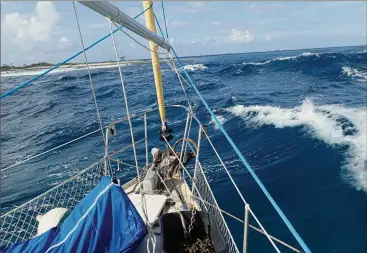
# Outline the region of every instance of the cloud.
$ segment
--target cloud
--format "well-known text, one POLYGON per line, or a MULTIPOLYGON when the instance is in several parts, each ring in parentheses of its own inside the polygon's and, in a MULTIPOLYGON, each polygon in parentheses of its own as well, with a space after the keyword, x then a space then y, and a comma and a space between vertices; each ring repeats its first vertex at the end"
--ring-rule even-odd
POLYGON ((60 40, 60 42, 71 42, 69 41, 71 40, 66 37, 62 37, 60 40))
POLYGON ((217 26, 222 25, 222 22, 218 21, 213 21, 209 22, 209 24, 216 25, 217 26))
POLYGON ((227 43, 241 44, 251 42, 254 38, 255 37, 253 34, 246 30, 242 30, 234 28, 233 28, 228 36, 224 38, 224 42, 227 43))
POLYGON ((255 37, 250 31, 233 28, 226 36, 215 36, 211 37, 199 38, 192 39, 186 42, 186 43, 191 44, 204 45, 234 44, 243 44, 251 42, 255 37))
POLYGON ((101 28, 106 27, 104 28, 108 27, 108 22, 105 22, 103 23, 89 24, 88 27, 91 28, 101 28))
POLYGON ((136 49, 136 45, 131 43, 131 44, 128 45, 134 50, 136 49))
POLYGON ((206 12, 211 12, 215 11, 215 9, 211 7, 206 6, 204 2, 200 1, 197 1, 193 2, 188 2, 189 8, 187 8, 179 9, 179 12, 188 13, 192 14, 206 12))
POLYGON ((28 19, 26 15, 19 14, 18 12, 7 14, 5 16, 3 24, 3 27, 6 33, 9 34, 15 44, 26 46, 26 45, 34 42, 47 41, 51 39, 54 30, 57 26, 60 20, 60 16, 52 2, 42 1, 44 2, 37 2, 36 7, 36 13, 28 19))
MULTIPOLYGON (((137 7, 138 5, 137 6, 133 6, 124 8, 121 8, 126 14, 132 18, 133 18, 139 14, 143 11, 143 8, 141 7, 137 7)), ((145 18, 144 14, 141 15, 134 20, 136 20, 140 23, 144 25, 145 25, 145 18)), ((140 4, 139 2, 139 6, 141 6, 140 4)))
POLYGON ((188 25, 190 23, 185 21, 173 20, 175 21, 171 21, 169 24, 170 26, 175 27, 183 27, 188 25))
POLYGON ((270 33, 266 33, 265 36, 265 41, 271 41, 273 39, 274 35, 270 33))
POLYGON ((262 15, 269 11, 273 11, 286 8, 287 6, 286 4, 282 3, 260 3, 256 4, 251 4, 245 7, 250 10, 254 13, 262 15))

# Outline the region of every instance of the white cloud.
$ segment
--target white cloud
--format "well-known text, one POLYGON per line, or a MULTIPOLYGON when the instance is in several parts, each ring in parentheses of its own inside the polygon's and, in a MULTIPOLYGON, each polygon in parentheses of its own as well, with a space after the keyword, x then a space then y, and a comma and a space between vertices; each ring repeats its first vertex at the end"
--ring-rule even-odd
MULTIPOLYGON (((139 14, 143 11, 143 8, 141 7, 137 7, 138 5, 137 6, 133 6, 125 8, 121 8, 126 14, 132 18, 133 18, 139 14)), ((134 20, 136 20, 142 24, 145 25, 145 18, 144 13, 137 18, 134 20)), ((141 6, 140 4, 139 2, 139 6, 141 6)))
POLYGON ((265 36, 265 40, 267 41, 271 41, 273 39, 274 35, 270 33, 266 33, 265 36))
POLYGON ((215 9, 211 7, 206 6, 204 2, 200 1, 197 1, 193 2, 188 2, 189 8, 187 8, 179 9, 179 12, 195 14, 196 13, 208 12, 212 12, 216 10, 215 9))
POLYGON ((105 23, 101 23, 91 24, 87 26, 90 28, 99 28, 106 27, 104 28, 108 27, 108 23, 106 21, 105 23))
POLYGON ((217 26, 222 25, 222 22, 218 21, 213 21, 209 22, 209 24, 216 25, 217 26))
POLYGON ((170 26, 175 27, 183 27, 188 25, 190 23, 185 21, 173 20, 175 21, 171 21, 169 24, 170 26))
POLYGON ((242 44, 251 42, 255 37, 252 33, 246 30, 242 30, 234 28, 225 36, 217 36, 201 38, 195 38, 188 41, 185 43, 201 45, 207 46, 205 45, 234 44, 242 44))
POLYGON ((68 42, 71 40, 66 37, 62 37, 60 40, 60 42, 68 42))
POLYGON ((47 41, 51 39, 54 30, 57 26, 60 20, 60 16, 52 2, 42 1, 44 2, 37 2, 36 7, 36 13, 28 19, 26 15, 19 14, 18 12, 7 14, 5 16, 3 24, 3 27, 7 34, 9 34, 12 39, 14 43, 19 44, 24 46, 34 42, 47 41))
POLYGON ((283 9, 287 7, 287 5, 283 3, 274 3, 262 2, 264 3, 252 4, 246 6, 246 8, 257 14, 264 14, 267 12, 273 12, 276 10, 278 10, 283 9))
POLYGON ((169 42, 172 46, 175 42, 175 38, 171 37, 170 39, 169 37, 169 42))
POLYGON ((241 44, 251 42, 254 38, 255 36, 248 31, 246 30, 242 30, 234 28, 231 31, 230 35, 224 38, 224 42, 227 43, 241 44))

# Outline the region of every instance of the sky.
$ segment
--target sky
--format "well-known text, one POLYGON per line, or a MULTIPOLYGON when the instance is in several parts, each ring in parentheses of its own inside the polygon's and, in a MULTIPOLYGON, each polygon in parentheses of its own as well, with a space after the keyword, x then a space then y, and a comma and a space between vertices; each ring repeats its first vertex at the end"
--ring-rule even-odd
MULTIPOLYGON (((257 52, 262 51, 328 47, 362 45, 366 45, 367 2, 363 1, 355 2, 351 1, 337 2, 276 2, 235 2, 227 1, 205 2, 193 1, 189 2, 173 1, 164 2, 170 41, 179 56, 186 56, 233 53, 257 52)), ((82 49, 72 2, 7 2, 1 1, 1 64, 13 64, 19 66, 26 64, 41 62, 57 63, 67 58, 82 49)), ((87 46, 109 33, 109 24, 105 18, 76 2, 77 11, 84 43, 87 46)), ((139 45, 124 34, 118 31, 116 38, 119 54, 129 59, 146 59, 150 57, 150 52, 139 45)), ((87 51, 89 62, 115 60, 115 55, 111 37, 87 51)), ((141 1, 121 2, 114 1, 114 4, 127 14, 132 17, 140 13, 143 9, 141 1)), ((155 2, 153 8, 163 29, 164 25, 161 3, 155 2)), ((83 62, 83 55, 74 58, 73 62, 83 62)), ((144 16, 136 19, 145 25, 144 16)), ((137 38, 143 45, 148 45, 147 41, 137 38)))

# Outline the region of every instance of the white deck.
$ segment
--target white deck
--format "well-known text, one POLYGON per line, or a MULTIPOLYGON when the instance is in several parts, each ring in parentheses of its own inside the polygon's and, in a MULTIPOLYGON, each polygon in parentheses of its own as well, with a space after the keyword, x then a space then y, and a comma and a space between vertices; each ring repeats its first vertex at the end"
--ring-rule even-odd
MULTIPOLYGON (((163 214, 168 213, 180 211, 187 210, 189 205, 193 205, 199 210, 199 206, 195 203, 191 197, 191 191, 185 181, 178 179, 174 179, 173 183, 169 181, 166 183, 171 195, 166 189, 159 194, 145 194, 145 198, 146 202, 148 219, 149 223, 153 225, 153 231, 156 238, 156 252, 161 252, 161 230, 159 222, 159 219, 163 214)), ((138 183, 137 179, 134 179, 124 185, 123 188, 134 205, 142 218, 145 220, 144 216, 142 212, 141 203, 141 195, 135 192, 138 187, 138 183)), ((147 253, 147 241, 149 237, 147 235, 142 242, 139 247, 135 252, 138 253, 147 253)))

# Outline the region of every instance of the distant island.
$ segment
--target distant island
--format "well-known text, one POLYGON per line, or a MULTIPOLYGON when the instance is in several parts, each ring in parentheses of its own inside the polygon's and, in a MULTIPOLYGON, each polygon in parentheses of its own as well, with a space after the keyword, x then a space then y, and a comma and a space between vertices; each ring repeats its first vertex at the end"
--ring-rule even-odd
MULTIPOLYGON (((28 65, 18 66, 4 64, 0 66, 0 72, 5 72, 5 73, 30 70, 48 69, 56 65, 56 64, 49 63, 45 62, 40 62, 38 63, 33 63, 28 65)), ((106 61, 102 62, 89 62, 89 66, 92 67, 98 67, 117 66, 117 62, 115 61, 106 61)), ((62 65, 58 68, 85 68, 87 64, 83 63, 66 63, 62 65)), ((145 63, 150 61, 150 59, 138 60, 129 60, 121 59, 120 64, 125 65, 127 65, 137 63, 145 63)))

